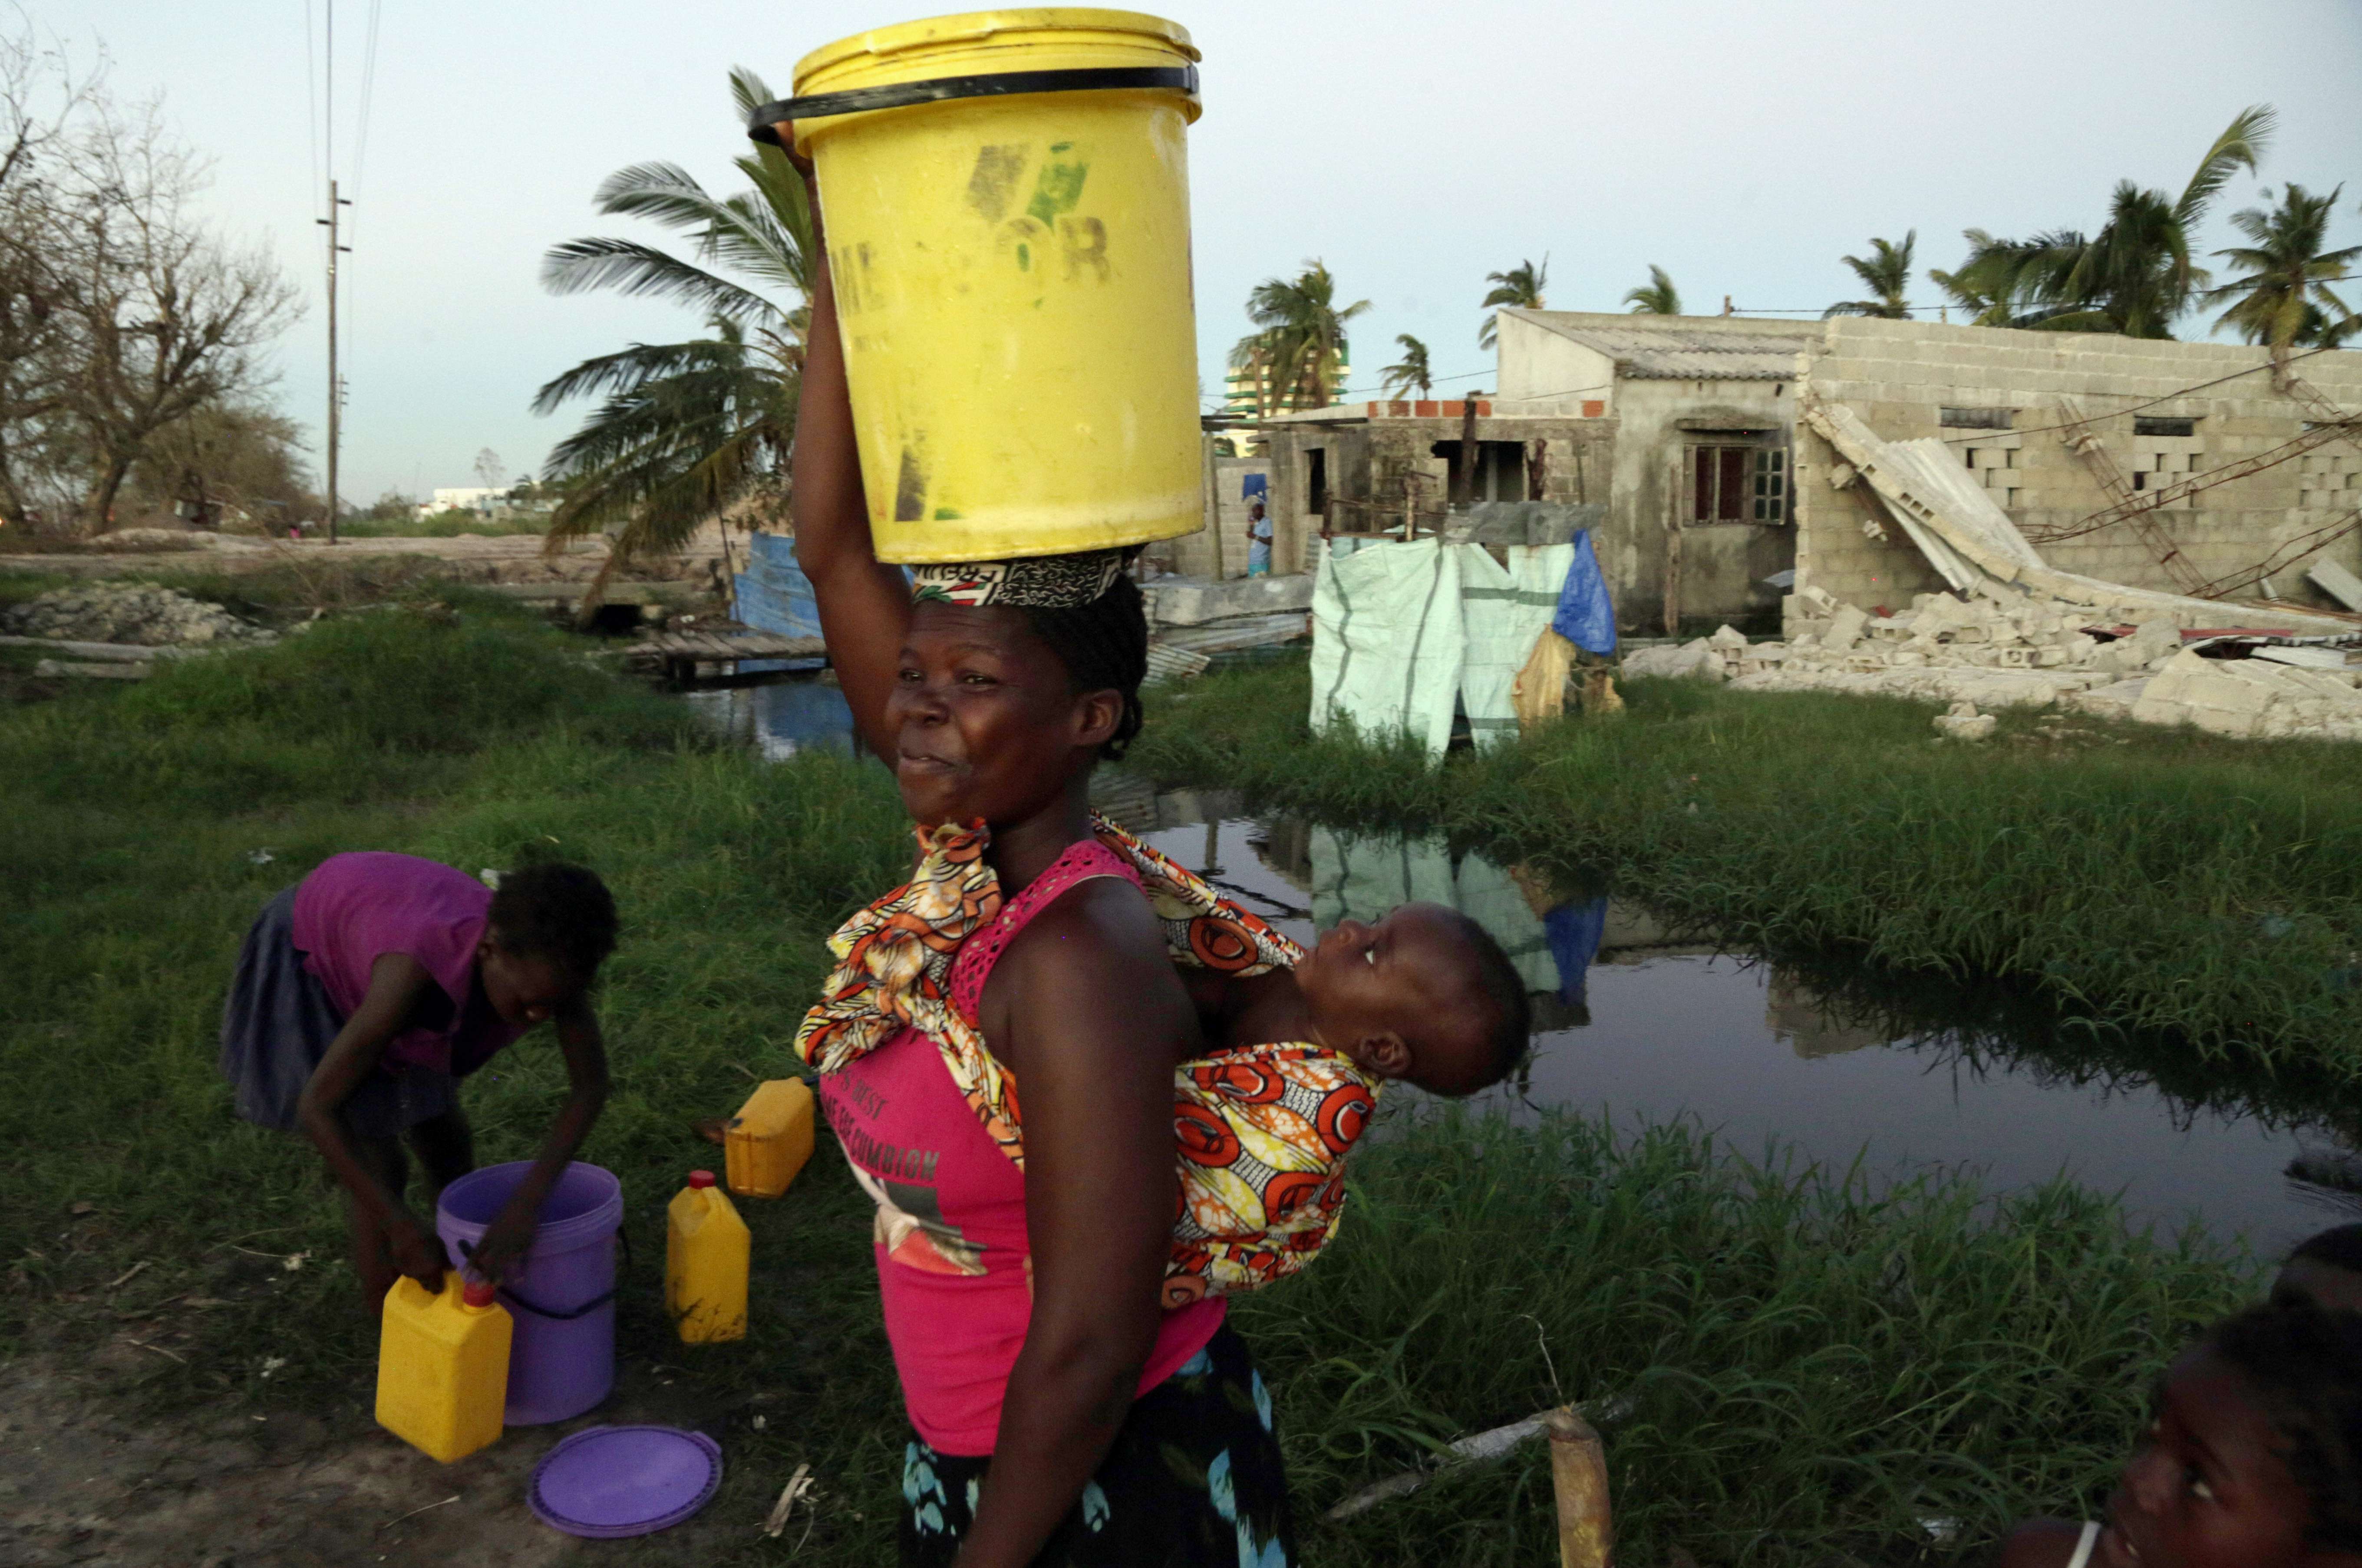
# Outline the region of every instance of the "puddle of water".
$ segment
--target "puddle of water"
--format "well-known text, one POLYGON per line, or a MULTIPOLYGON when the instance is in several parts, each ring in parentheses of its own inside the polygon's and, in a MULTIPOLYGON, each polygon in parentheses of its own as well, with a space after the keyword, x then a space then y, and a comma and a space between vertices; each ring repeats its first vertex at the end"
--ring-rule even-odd
MULTIPOLYGON (((1346 916, 1371 920, 1407 899, 1449 902, 1484 923, 1511 955, 1531 990, 1538 1036, 1526 1070, 1477 1100, 1520 1116, 1551 1104, 1606 1110, 1620 1121, 1692 1116, 1750 1154, 1775 1139, 1823 1165, 1891 1175, 1933 1166, 1972 1166, 1998 1191, 2066 1174, 2088 1187, 2122 1193, 2130 1220, 2170 1229, 2195 1217, 2219 1238, 2245 1233, 2260 1255, 2273 1255, 2323 1227, 2362 1217, 2362 1155, 2331 1107, 2244 1102, 2202 1069, 2208 1105, 2167 1092, 2121 1062, 2079 1062, 2052 1041, 2021 1040, 1947 1012, 1940 999, 1911 1026, 1881 1021, 1859 1000, 1818 994, 1805 979, 1768 962, 1716 954, 1620 899, 1564 898, 1541 879, 1428 839, 1338 830, 1284 814, 1251 819, 1232 790, 1156 791, 1143 780, 1102 769, 1093 799, 1107 812, 1302 941, 1346 916)), ((834 683, 792 679, 684 694, 712 723, 776 761, 815 747, 855 750, 850 714, 834 683)))
POLYGON ((1605 898, 1558 899, 1545 883, 1470 854, 1454 857, 1440 841, 1336 830, 1283 815, 1250 820, 1229 791, 1157 793, 1115 779, 1101 804, 1163 851, 1215 880, 1299 941, 1344 916, 1368 920, 1411 898, 1451 903, 1485 924, 1514 958, 1533 992, 1538 1034, 1527 1070, 1476 1100, 1522 1117, 1541 1105, 1604 1109, 1620 1121, 1694 1116, 1742 1153, 1760 1154, 1774 1139, 1823 1165, 1890 1176, 1933 1165, 1974 1167, 1991 1190, 2009 1190, 2064 1174, 2089 1187, 2122 1194, 2130 1220, 2168 1231, 2196 1218, 2221 1239, 2244 1232, 2260 1255, 2276 1254, 2314 1231, 2362 1217, 2362 1201, 2339 1190, 2356 1156, 2323 1119, 2190 1104, 2137 1077, 2094 1083, 2072 1063, 2024 1053, 1996 1063, 1992 1038, 1974 1030, 1882 1025, 1775 966, 1684 943, 1639 908, 1605 898))
POLYGON ((688 690, 680 697, 701 720, 752 748, 767 760, 781 761, 815 747, 850 754, 856 750, 851 714, 841 689, 832 680, 790 677, 777 681, 688 690))

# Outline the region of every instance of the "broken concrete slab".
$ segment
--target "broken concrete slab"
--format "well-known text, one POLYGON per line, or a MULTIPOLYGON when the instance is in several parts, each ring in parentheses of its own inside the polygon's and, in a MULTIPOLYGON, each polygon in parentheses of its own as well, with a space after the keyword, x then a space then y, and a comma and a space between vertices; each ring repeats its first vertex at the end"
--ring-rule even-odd
POLYGON ((1708 639, 1700 638, 1678 646, 1663 646, 1635 650, 1623 657, 1622 664, 1626 676, 1689 677, 1719 679, 1724 676, 1723 663, 1708 639))
POLYGON ((1150 623, 1155 625, 1191 626, 1237 616, 1271 614, 1287 611, 1305 612, 1310 609, 1315 578, 1310 572, 1284 575, 1217 580, 1205 578, 1168 577, 1152 581, 1143 588, 1150 623))
POLYGON ((2306 576, 2309 580, 2350 611, 2362 612, 2362 579, 2334 562, 2324 559, 2316 562, 2308 569, 2306 576))
POLYGON ((2133 720, 2135 707, 2152 678, 2143 676, 2062 696, 2060 702, 2064 708, 2099 717, 2126 721, 2133 720))
POLYGON ((1980 741, 1989 738, 1998 724, 1997 715, 1980 713, 1972 701, 1961 701, 1953 702, 1947 712, 1934 718, 1933 724, 1940 738, 1965 741, 1980 741))

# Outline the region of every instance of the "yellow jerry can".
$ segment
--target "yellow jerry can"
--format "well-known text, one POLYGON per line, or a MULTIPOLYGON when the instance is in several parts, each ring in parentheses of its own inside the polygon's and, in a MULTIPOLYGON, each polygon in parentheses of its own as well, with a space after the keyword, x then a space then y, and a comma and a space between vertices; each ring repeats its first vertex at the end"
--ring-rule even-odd
POLYGON ((751 1240, 749 1230, 710 1171, 691 1171, 688 1184, 668 1204, 666 1284, 666 1306, 686 1344, 742 1340, 745 1335, 751 1240))
POLYGON ((777 1198, 786 1191, 813 1153, 815 1133, 815 1098, 804 1079, 792 1077, 760 1084, 725 1129, 725 1166, 729 1189, 742 1196, 777 1198))
POLYGON ((489 1281, 465 1280, 456 1270, 446 1274, 441 1292, 430 1292, 414 1279, 403 1275, 389 1291, 382 1309, 376 1419, 382 1426, 436 1460, 448 1463, 491 1444, 502 1436, 513 1324, 489 1281))

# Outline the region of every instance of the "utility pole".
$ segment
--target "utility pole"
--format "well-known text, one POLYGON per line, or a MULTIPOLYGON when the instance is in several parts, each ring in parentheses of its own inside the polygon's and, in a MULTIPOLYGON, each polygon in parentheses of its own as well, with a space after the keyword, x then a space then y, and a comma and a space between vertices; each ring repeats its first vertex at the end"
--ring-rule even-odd
POLYGON ((337 315, 338 256, 351 248, 338 244, 340 207, 353 204, 337 196, 337 182, 332 178, 329 182, 329 216, 316 221, 329 229, 326 269, 327 318, 328 397, 326 445, 326 478, 328 543, 337 543, 338 459, 343 388, 337 368, 337 315))

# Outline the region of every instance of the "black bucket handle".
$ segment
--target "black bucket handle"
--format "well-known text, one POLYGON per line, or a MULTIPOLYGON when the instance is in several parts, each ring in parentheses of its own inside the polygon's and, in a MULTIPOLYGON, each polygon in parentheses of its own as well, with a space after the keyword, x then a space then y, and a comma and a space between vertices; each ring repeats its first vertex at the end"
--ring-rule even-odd
POLYGON ((1117 67, 991 73, 883 85, 777 101, 758 106, 750 116, 748 136, 758 141, 778 146, 775 125, 782 120, 811 119, 974 97, 1074 91, 1121 89, 1173 89, 1195 97, 1199 86, 1196 66, 1177 67, 1117 67))
MULTIPOLYGON (((569 1321, 585 1317, 613 1299, 620 1286, 612 1286, 605 1292, 570 1310, 555 1310, 542 1307, 524 1297, 505 1286, 497 1286, 497 1295, 509 1305, 550 1320, 569 1321)), ((624 1253, 623 1268, 629 1268, 632 1259, 628 1237, 620 1226, 613 1236, 624 1253)), ((473 1244, 464 1240, 458 1243, 463 1257, 472 1260, 473 1244)))

